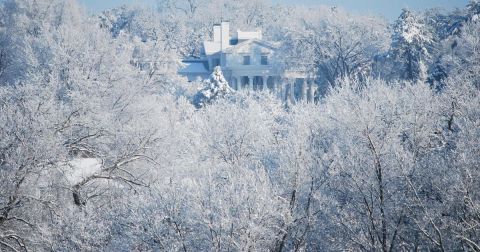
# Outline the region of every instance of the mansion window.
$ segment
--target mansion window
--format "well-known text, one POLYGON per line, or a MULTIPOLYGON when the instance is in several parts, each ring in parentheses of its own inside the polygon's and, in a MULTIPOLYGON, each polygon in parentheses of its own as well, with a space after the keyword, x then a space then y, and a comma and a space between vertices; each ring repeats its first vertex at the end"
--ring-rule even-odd
POLYGON ((243 65, 250 65, 250 57, 248 54, 247 56, 243 56, 243 65))
POLYGON ((268 65, 268 56, 264 55, 262 55, 261 58, 261 65, 268 65))

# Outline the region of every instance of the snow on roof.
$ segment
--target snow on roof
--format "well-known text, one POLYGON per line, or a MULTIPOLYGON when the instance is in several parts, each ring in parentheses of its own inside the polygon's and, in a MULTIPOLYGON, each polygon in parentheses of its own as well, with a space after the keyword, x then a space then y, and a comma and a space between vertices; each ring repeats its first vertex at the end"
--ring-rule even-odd
POLYGON ((196 61, 198 62, 183 62, 184 67, 179 70, 179 73, 184 74, 207 74, 209 73, 205 66, 205 63, 200 61, 196 61))
POLYGON ((226 50, 227 53, 234 53, 232 52, 241 53, 247 53, 251 52, 252 48, 252 47, 256 46, 260 53, 269 53, 274 50, 278 48, 278 46, 272 43, 267 42, 267 41, 256 39, 250 39, 252 40, 243 41, 236 45, 231 47, 226 50))
POLYGON ((221 51, 221 43, 217 42, 207 41, 204 42, 204 46, 205 54, 207 55, 211 55, 216 53, 220 51, 221 51))
POLYGON ((245 32, 238 30, 237 31, 237 36, 238 40, 243 40, 258 39, 262 39, 262 33, 261 31, 249 32, 245 32))

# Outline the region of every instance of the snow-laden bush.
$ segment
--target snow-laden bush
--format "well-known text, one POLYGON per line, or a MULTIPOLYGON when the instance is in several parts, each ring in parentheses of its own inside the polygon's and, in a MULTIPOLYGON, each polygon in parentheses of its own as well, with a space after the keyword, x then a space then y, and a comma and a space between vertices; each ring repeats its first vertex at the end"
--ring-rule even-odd
POLYGON ((193 98, 193 103, 197 108, 201 108, 210 103, 215 99, 220 97, 224 97, 232 93, 233 91, 224 77, 220 66, 214 67, 214 69, 209 79, 204 82, 204 88, 200 90, 193 98))

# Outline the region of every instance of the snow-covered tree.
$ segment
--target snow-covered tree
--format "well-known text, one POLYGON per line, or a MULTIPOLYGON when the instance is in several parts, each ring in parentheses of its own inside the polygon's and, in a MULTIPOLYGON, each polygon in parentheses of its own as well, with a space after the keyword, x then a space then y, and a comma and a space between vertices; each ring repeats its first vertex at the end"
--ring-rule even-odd
POLYGON ((480 1, 476 0, 470 0, 466 8, 466 13, 468 21, 478 22, 480 19, 480 1))
POLYGON ((309 9, 296 8, 292 12, 302 18, 290 21, 291 24, 285 26, 284 31, 286 35, 282 40, 283 55, 286 69, 304 71, 318 77, 317 82, 329 86, 334 86, 338 79, 349 78, 363 79, 371 75, 373 63, 376 55, 386 51, 388 47, 388 40, 387 23, 382 18, 357 16, 352 15, 343 10, 324 7, 318 7, 314 13, 309 9))
POLYGON ((480 64, 478 63, 480 59, 480 47, 478 46, 480 42, 480 22, 467 22, 461 29, 459 34, 451 37, 448 39, 442 42, 439 57, 440 63, 447 73, 447 75, 457 77, 462 76, 471 80, 477 87, 480 86, 480 81, 478 77, 480 70, 480 64))
POLYGON ((234 92, 224 77, 220 66, 216 66, 210 76, 210 78, 204 82, 204 88, 198 91, 198 92, 193 98, 193 104, 198 108, 204 107, 205 105, 210 103, 214 100, 219 98, 223 98, 234 92))
POLYGON ((398 64, 395 68, 400 78, 411 81, 425 81, 425 77, 427 76, 426 67, 430 59, 430 53, 433 40, 432 34, 430 29, 425 23, 419 15, 407 9, 404 9, 401 15, 395 22, 393 30, 391 50, 391 55, 396 63, 398 64))
POLYGON ((161 1, 160 11, 127 7, 103 13, 100 18, 88 17, 74 1, 9 0, 0 2, 0 249, 4 251, 317 251, 440 251, 479 251, 480 167, 479 23, 457 11, 444 14, 433 11, 424 15, 428 20, 406 11, 396 23, 393 47, 394 63, 385 55, 387 27, 382 19, 350 15, 341 9, 324 7, 313 9, 269 5, 261 1, 203 0, 161 1), (320 75, 333 86, 317 104, 299 103, 286 109, 278 98, 269 93, 233 92, 217 67, 192 102, 190 91, 194 86, 176 75, 179 57, 198 53, 198 42, 209 36, 211 24, 219 17, 230 19, 233 27, 262 27, 268 36, 282 42, 287 67, 306 66, 303 70, 313 75, 320 75), (437 71, 443 86, 438 90, 411 80, 422 80, 428 68, 431 74, 437 71), (403 80, 392 82, 389 75, 377 74, 378 79, 367 78, 372 69, 381 73, 391 72, 390 64, 399 64, 403 80))

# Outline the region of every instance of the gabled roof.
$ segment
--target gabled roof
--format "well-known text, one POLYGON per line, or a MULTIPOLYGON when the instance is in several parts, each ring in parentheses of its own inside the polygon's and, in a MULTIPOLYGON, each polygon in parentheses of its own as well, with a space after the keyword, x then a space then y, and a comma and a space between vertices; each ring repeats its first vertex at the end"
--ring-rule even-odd
POLYGON ((209 72, 205 66, 206 62, 200 61, 186 61, 182 62, 184 66, 178 71, 181 74, 209 74, 209 72))
POLYGON ((256 39, 250 39, 252 40, 248 40, 241 42, 234 46, 232 46, 225 51, 225 53, 249 53, 251 50, 252 46, 257 46, 261 47, 262 52, 268 53, 272 51, 274 51, 278 49, 278 45, 275 44, 264 40, 256 39))

